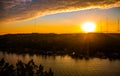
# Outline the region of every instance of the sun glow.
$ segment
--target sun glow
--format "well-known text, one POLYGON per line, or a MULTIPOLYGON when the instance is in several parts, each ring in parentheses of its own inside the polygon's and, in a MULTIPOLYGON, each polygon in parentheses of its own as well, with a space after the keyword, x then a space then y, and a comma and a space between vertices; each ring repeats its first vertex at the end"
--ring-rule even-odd
POLYGON ((92 22, 87 22, 83 23, 81 27, 84 32, 94 32, 96 28, 96 24, 92 22))

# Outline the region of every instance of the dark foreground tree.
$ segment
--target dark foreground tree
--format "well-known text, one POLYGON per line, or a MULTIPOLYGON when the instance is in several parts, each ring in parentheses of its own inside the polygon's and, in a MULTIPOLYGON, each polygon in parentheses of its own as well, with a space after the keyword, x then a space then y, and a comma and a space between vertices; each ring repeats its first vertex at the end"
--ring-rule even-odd
POLYGON ((0 61, 0 76, 53 76, 53 70, 52 72, 51 67, 48 72, 46 71, 44 71, 44 67, 40 64, 39 66, 36 65, 33 60, 31 60, 26 64, 21 61, 19 61, 17 62, 15 67, 12 65, 4 61, 6 60, 2 59, 0 61))

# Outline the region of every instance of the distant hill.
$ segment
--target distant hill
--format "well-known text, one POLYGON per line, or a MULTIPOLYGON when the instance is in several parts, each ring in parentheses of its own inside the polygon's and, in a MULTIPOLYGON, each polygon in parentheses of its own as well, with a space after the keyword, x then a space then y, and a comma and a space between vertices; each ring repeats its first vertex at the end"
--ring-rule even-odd
POLYGON ((120 34, 114 33, 92 33, 84 34, 86 33, 69 34, 56 34, 52 33, 48 34, 43 34, 34 33, 30 34, 11 34, 1 35, 0 38, 0 49, 2 50, 6 50, 12 52, 31 52, 32 50, 32 53, 43 53, 47 51, 47 52, 52 51, 52 52, 71 53, 75 51, 76 52, 81 53, 86 52, 87 49, 89 49, 91 53, 94 53, 96 51, 116 51, 120 50, 120 34))

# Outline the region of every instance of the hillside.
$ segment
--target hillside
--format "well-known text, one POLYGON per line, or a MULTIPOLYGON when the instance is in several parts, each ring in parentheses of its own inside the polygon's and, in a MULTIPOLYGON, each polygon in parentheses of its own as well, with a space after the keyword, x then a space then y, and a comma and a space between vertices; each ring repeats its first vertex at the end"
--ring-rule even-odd
POLYGON ((0 49, 9 52, 26 53, 31 53, 31 54, 35 53, 40 54, 58 54, 70 54, 74 52, 78 53, 79 54, 86 54, 88 51, 89 50, 90 55, 93 55, 99 52, 103 52, 108 54, 111 53, 116 53, 120 54, 120 34, 112 33, 105 33, 107 34, 101 33, 90 33, 86 34, 82 33, 74 34, 51 34, 53 33, 47 34, 43 34, 34 33, 30 34, 13 34, 1 35, 0 38, 0 49))

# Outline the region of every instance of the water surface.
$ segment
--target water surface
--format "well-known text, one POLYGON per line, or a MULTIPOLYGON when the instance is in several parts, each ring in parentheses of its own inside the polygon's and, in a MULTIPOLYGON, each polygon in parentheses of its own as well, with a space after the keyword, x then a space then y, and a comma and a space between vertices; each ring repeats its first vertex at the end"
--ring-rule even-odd
POLYGON ((44 66, 45 70, 47 70, 51 67, 54 72, 54 76, 120 76, 120 60, 118 60, 110 61, 109 59, 105 59, 93 58, 88 60, 82 59, 74 59, 67 55, 63 56, 48 56, 34 55, 30 56, 29 54, 20 55, 14 54, 9 54, 1 52, 0 53, 0 59, 3 58, 5 58, 6 61, 14 65, 15 65, 18 60, 20 60, 24 62, 25 63, 26 63, 30 60, 33 59, 34 61, 37 65, 42 64, 44 66))

